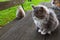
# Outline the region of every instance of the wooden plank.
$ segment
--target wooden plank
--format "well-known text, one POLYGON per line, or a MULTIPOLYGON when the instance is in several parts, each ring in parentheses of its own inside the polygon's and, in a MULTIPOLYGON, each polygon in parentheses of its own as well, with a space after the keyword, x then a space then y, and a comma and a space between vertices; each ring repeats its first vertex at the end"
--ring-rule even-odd
POLYGON ((41 35, 41 34, 36 32, 34 24, 31 16, 31 12, 29 12, 29 14, 24 18, 18 22, 6 33, 0 37, 0 40, 44 40, 45 36, 41 35))
MULTIPOLYGON (((4 34, 11 28, 20 20, 22 19, 15 18, 15 19, 7 24, 2 28, 0 30, 0 37, 4 34)), ((26 15, 28 15, 28 12, 30 11, 26 12, 26 15)))
POLYGON ((5 33, 12 27, 16 24, 14 23, 16 23, 20 20, 17 19, 15 19, 9 23, 2 28, 0 30, 0 37, 5 33))

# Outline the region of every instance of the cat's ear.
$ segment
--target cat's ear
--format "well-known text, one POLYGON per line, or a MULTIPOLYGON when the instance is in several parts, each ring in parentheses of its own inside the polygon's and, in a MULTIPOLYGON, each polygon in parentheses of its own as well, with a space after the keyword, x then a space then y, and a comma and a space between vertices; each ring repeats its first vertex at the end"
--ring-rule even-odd
POLYGON ((36 6, 32 5, 32 8, 35 9, 35 7, 36 6))
POLYGON ((39 7, 41 8, 39 9, 41 12, 45 10, 44 9, 43 7, 39 7))

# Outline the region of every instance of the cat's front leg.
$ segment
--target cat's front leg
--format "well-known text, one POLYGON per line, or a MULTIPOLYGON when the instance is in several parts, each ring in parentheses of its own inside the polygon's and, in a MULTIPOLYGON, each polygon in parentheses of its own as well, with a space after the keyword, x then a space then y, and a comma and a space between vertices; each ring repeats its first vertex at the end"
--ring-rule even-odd
POLYGON ((47 33, 43 31, 38 27, 37 28, 37 32, 43 34, 41 35, 45 35, 47 33))
POLYGON ((41 30, 38 26, 36 29, 37 32, 41 32, 41 30))
POLYGON ((41 32, 41 29, 38 29, 38 32, 41 32))
POLYGON ((41 34, 43 35, 47 34, 47 31, 44 29, 42 29, 41 34))
POLYGON ((41 32, 42 35, 46 35, 47 34, 47 30, 43 28, 42 27, 41 32))
POLYGON ((41 30, 41 34, 44 35, 47 33, 42 31, 41 30))

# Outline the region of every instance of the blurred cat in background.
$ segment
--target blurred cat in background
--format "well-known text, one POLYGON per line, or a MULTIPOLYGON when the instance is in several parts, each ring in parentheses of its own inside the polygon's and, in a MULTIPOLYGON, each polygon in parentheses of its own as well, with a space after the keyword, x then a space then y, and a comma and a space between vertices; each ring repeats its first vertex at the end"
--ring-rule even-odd
POLYGON ((57 7, 60 8, 60 0, 52 0, 52 5, 57 7))
POLYGON ((24 17, 25 17, 25 12, 22 7, 23 6, 19 6, 16 13, 16 18, 20 19, 24 17))

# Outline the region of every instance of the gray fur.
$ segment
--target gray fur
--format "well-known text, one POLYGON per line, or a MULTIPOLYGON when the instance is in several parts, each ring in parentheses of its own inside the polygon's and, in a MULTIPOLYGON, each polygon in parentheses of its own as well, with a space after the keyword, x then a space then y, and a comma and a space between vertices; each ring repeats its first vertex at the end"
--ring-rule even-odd
POLYGON ((40 28, 38 29, 38 32, 41 32, 41 34, 46 34, 46 33, 49 33, 50 34, 52 31, 54 31, 58 26, 59 25, 59 22, 55 13, 52 9, 48 9, 46 6, 44 6, 45 8, 43 9, 42 12, 37 10, 38 10, 40 7, 43 7, 43 6, 36 6, 35 8, 33 8, 32 17, 36 26, 36 28, 40 28), (44 17, 41 19, 41 15, 40 14, 38 15, 37 14, 41 12, 41 14, 44 13, 44 17), (48 9, 48 11, 47 10, 44 10, 44 9, 48 9), (45 12, 45 11, 47 11, 45 12), (37 13, 37 12, 39 12, 37 13), (36 8, 36 9, 35 8, 36 8), (36 14, 36 15, 35 15, 36 14), (37 15, 37 16, 36 15, 37 15))

